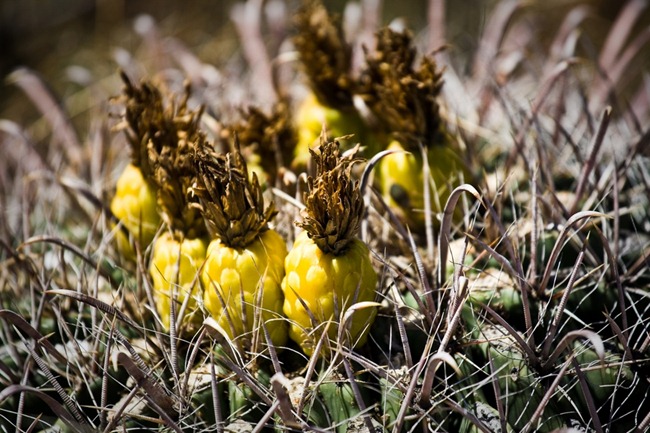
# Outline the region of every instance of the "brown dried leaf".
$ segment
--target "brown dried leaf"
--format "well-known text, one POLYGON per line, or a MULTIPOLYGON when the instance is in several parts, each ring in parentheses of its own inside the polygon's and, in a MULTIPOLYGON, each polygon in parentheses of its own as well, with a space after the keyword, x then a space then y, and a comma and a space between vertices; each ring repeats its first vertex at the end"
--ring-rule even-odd
POLYGON ((249 107, 247 112, 243 113, 243 120, 224 129, 224 136, 230 139, 233 135, 237 136, 243 153, 248 161, 254 160, 260 165, 271 181, 272 184, 277 177, 280 168, 289 166, 292 160, 297 142, 296 132, 292 126, 291 115, 287 101, 280 101, 274 105, 269 115, 255 107, 249 107))
POLYGON ((308 192, 305 197, 305 203, 306 207, 303 211, 303 219, 298 225, 305 230, 322 251, 338 255, 344 252, 352 239, 357 235, 360 225, 364 210, 364 202, 359 186, 359 182, 352 180, 351 172, 353 164, 360 161, 356 156, 356 150, 343 157, 340 154, 338 142, 323 142, 325 137, 321 136, 321 144, 317 150, 310 150, 316 169, 316 175, 308 177, 308 192))

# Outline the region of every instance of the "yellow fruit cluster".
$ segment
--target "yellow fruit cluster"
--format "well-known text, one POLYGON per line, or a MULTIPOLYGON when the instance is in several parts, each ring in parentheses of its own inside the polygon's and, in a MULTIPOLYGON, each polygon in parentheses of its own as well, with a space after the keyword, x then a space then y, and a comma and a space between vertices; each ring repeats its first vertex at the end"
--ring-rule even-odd
POLYGON ((294 40, 310 89, 309 95, 300 105, 295 117, 299 138, 294 163, 294 168, 309 159, 308 151, 324 125, 330 137, 354 134, 353 141, 364 144, 368 159, 381 150, 401 150, 384 157, 379 163, 377 186, 387 203, 415 233, 424 229, 424 197, 425 185, 432 184, 430 209, 434 216, 441 213, 451 191, 463 182, 472 182, 471 174, 459 154, 457 141, 445 131, 439 112, 439 96, 442 86, 442 72, 432 57, 425 56, 416 62, 417 53, 412 44, 412 35, 407 31, 396 31, 386 27, 377 32, 375 49, 365 51, 365 65, 353 73, 351 54, 352 49, 345 40, 340 26, 335 17, 330 16, 321 2, 307 2, 297 15, 297 34, 294 40), (430 175, 425 177, 423 171, 425 153, 430 175))
POLYGON ((273 205, 265 206, 261 188, 255 174, 251 174, 237 146, 234 151, 224 156, 217 155, 208 148, 200 149, 196 156, 197 178, 193 191, 199 198, 200 208, 212 237, 201 273, 204 305, 207 311, 231 340, 238 340, 239 345, 250 347, 254 341, 266 342, 264 336, 268 333, 270 343, 277 347, 285 346, 287 339, 287 324, 282 314, 283 295, 279 285, 284 275, 284 261, 287 251, 285 240, 267 224, 275 214, 273 205))
MULTIPOLYGON (((364 200, 352 173, 360 146, 340 145, 331 138, 353 134, 352 142, 361 141, 371 156, 381 149, 395 150, 380 160, 376 185, 389 206, 416 232, 424 225, 426 185, 430 185, 431 213, 440 214, 454 186, 471 178, 440 118, 438 101, 443 75, 430 56, 417 61, 410 33, 383 29, 378 33, 376 50, 366 52, 364 67, 352 75, 351 51, 338 26, 319 2, 309 2, 298 14, 298 31, 294 41, 309 81, 310 91, 292 118, 287 100, 278 101, 269 114, 252 107, 240 124, 224 125, 222 132, 236 143, 210 144, 199 128, 201 109, 191 112, 187 107, 189 88, 179 103, 166 103, 156 86, 146 83, 137 88, 126 79, 126 116, 133 159, 119 180, 111 208, 143 250, 154 241, 149 269, 153 283, 158 313, 165 328, 172 325, 171 312, 185 311, 180 324, 199 324, 204 312, 211 315, 228 337, 246 346, 266 339, 260 337, 268 332, 270 344, 283 347, 290 337, 307 354, 313 354, 318 343, 327 348, 337 344, 364 345, 377 310, 375 305, 377 278, 367 246, 356 237, 364 214, 364 200), (288 253, 284 239, 273 229, 274 204, 264 205, 263 186, 280 183, 288 168, 304 170, 310 163, 316 174, 308 177, 308 191, 304 194, 305 209, 298 224, 303 230, 288 253), (357 308, 343 330, 340 325, 351 307, 364 301, 363 308, 357 308), (230 152, 216 152, 222 145, 232 146, 230 152), (153 240, 162 223, 161 236, 153 240)), ((128 257, 129 242, 117 235, 121 251, 128 257)))
MULTIPOLYGON (((316 343, 323 337, 326 349, 336 340, 345 311, 358 302, 374 300, 377 277, 371 264, 368 247, 355 237, 363 211, 363 202, 356 182, 351 179, 351 166, 359 160, 353 156, 341 157, 337 143, 321 141, 321 146, 312 151, 318 174, 311 180, 303 225, 304 230, 288 255, 286 241, 268 224, 276 213, 272 204, 265 207, 263 193, 256 174, 250 172, 237 144, 228 154, 217 153, 198 129, 196 120, 176 121, 179 116, 192 118, 197 112, 187 113, 185 104, 180 104, 175 112, 158 112, 159 124, 170 128, 160 135, 166 139, 160 144, 149 136, 147 165, 150 180, 134 165, 129 165, 120 179, 113 202, 114 212, 134 234, 143 237, 147 229, 144 245, 154 242, 149 266, 158 316, 166 330, 175 324, 179 330, 197 330, 204 318, 204 311, 213 317, 229 338, 248 348, 255 341, 264 343, 266 334, 275 347, 284 347, 290 337, 308 354, 312 354, 316 343), (324 232, 328 220, 338 221, 335 233, 324 232), (163 226, 160 236, 154 238, 162 220, 163 226), (156 223, 142 224, 145 217, 156 223)), ((349 346, 363 345, 376 312, 374 308, 365 308, 355 313, 345 333, 349 346)), ((129 84, 132 95, 139 89, 129 84)))

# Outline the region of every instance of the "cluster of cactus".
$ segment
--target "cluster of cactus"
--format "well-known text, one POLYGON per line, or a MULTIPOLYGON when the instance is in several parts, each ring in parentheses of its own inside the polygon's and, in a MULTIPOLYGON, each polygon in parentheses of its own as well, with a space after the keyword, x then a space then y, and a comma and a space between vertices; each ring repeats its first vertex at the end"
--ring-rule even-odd
MULTIPOLYGON (((327 334, 335 341, 338 328, 336 324, 355 303, 375 300, 376 277, 367 247, 356 237, 364 210, 358 182, 353 181, 351 170, 354 159, 340 156, 337 143, 323 140, 317 152, 310 150, 317 166, 315 179, 310 178, 304 220, 300 224, 304 229, 287 257, 286 241, 269 225, 277 212, 272 201, 267 207, 256 171, 249 172, 236 131, 232 151, 220 154, 199 128, 200 111, 188 111, 189 88, 178 104, 171 95, 165 102, 162 92, 150 81, 136 87, 123 75, 130 135, 138 135, 132 125, 157 124, 159 129, 136 141, 146 152, 133 144, 132 153, 144 153, 142 165, 149 167, 149 192, 155 192, 159 219, 163 222, 162 233, 152 239, 152 252, 149 268, 158 316, 165 329, 187 322, 193 332, 205 317, 200 310, 211 316, 225 335, 242 348, 250 348, 253 342, 266 344, 265 334, 273 346, 282 347, 287 343, 287 322, 291 323, 289 336, 310 356, 319 333, 311 328, 329 328, 327 334)), ((273 124, 272 119, 253 115, 246 126, 232 126, 247 138, 247 144, 263 140, 264 134, 255 134, 256 126, 273 124)), ((352 321, 351 338, 363 345, 373 314, 362 312, 352 321)), ((122 203, 136 203, 137 199, 118 189, 112 203, 112 208, 119 208, 122 203)), ((148 198, 133 208, 143 209, 152 200, 148 198)), ((123 243, 119 237, 118 248, 128 258, 123 243)), ((153 221, 146 222, 157 229, 153 221)))
MULTIPOLYGON (((108 209, 91 192, 60 182, 69 194, 93 198, 110 220, 104 232, 116 241, 102 244, 103 257, 49 236, 26 239, 17 247, 0 243, 9 254, 0 274, 0 364, 0 431, 16 428, 58 431, 316 431, 357 432, 448 431, 461 432, 646 431, 650 426, 650 365, 648 250, 650 233, 648 192, 647 157, 642 157, 647 132, 630 145, 630 155, 622 161, 596 163, 611 124, 625 130, 607 107, 598 123, 587 114, 576 121, 592 144, 588 158, 575 151, 560 179, 558 149, 564 135, 536 118, 544 105, 539 101, 522 126, 512 118, 504 135, 442 117, 443 72, 431 56, 420 54, 408 30, 378 29, 374 46, 363 49, 363 64, 354 71, 354 46, 345 39, 341 25, 318 0, 306 0, 298 12, 293 40, 308 85, 307 97, 294 101, 288 91, 266 108, 252 107, 223 116, 187 84, 176 94, 173 81, 142 80, 138 85, 124 74, 120 124, 132 157, 118 181, 108 209), (48 248, 63 248, 56 265, 39 270, 48 248), (29 286, 40 303, 22 303, 14 294, 22 286, 29 286), (484 161, 481 182, 469 161, 484 161), (501 148, 498 140, 514 136, 512 148, 501 148), (483 151, 469 158, 461 151, 467 147, 483 151)), ((553 74, 539 99, 547 98, 561 71, 553 74)), ((482 102, 489 101, 500 90, 485 86, 482 102)), ((489 125, 486 105, 477 120, 489 125)), ((569 96, 561 94, 556 104, 568 104, 569 96)))
POLYGON ((416 65, 417 52, 409 29, 398 31, 385 26, 377 32, 375 50, 365 52, 365 66, 355 75, 352 70, 352 48, 344 39, 340 25, 319 2, 306 2, 297 19, 298 32, 295 43, 312 91, 298 107, 295 124, 299 133, 294 168, 307 160, 307 149, 317 143, 321 128, 325 126, 328 136, 333 137, 352 135, 351 143, 360 142, 369 158, 384 150, 388 151, 379 163, 377 186, 389 206, 414 230, 422 230, 426 220, 437 222, 441 219, 442 210, 453 188, 465 182, 472 183, 471 175, 457 142, 445 129, 439 113, 439 95, 442 85, 442 71, 431 56, 423 56, 416 65))

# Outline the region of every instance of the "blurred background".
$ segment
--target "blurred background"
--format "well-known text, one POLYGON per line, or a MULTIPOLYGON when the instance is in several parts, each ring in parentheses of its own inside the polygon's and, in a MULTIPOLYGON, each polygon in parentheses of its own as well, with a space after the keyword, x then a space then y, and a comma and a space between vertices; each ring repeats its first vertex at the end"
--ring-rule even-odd
MULTIPOLYGON (((0 85, 0 118, 7 118, 24 125, 38 115, 26 97, 7 78, 15 68, 24 66, 37 71, 60 98, 65 99, 68 94, 76 90, 70 81, 83 81, 83 74, 94 81, 115 74, 117 67, 115 56, 119 50, 134 54, 141 46, 141 37, 134 29, 135 18, 145 13, 154 18, 162 35, 176 38, 186 45, 201 61, 218 67, 238 53, 239 43, 229 17, 234 0, 200 0, 183 2, 169 0, 0 0, 0 76, 4 77, 0 85)), ((595 47, 601 44, 612 22, 625 2, 608 0, 579 1, 575 0, 529 0, 524 11, 538 36, 540 49, 554 35, 566 14, 578 4, 587 4, 593 10, 583 26, 588 40, 595 47)), ((478 35, 483 31, 490 13, 498 2, 494 0, 447 1, 447 39, 456 62, 469 59, 476 48, 478 35)), ((399 17, 405 19, 411 29, 423 29, 426 23, 428 1, 424 0, 397 1, 383 0, 382 5, 384 23, 399 17)), ((344 0, 324 1, 331 10, 342 12, 346 3, 344 0)), ((286 9, 291 12, 299 4, 299 0, 286 0, 286 9)), ((650 21, 646 8, 645 15, 639 22, 639 28, 647 27, 650 21)), ((590 46, 583 46, 585 55, 589 55, 590 46)))

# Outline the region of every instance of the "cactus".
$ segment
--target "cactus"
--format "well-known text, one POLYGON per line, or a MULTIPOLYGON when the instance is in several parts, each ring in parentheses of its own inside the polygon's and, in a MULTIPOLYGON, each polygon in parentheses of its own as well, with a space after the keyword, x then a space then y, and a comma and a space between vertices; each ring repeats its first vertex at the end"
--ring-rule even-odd
POLYGON ((340 157, 337 142, 322 143, 318 150, 311 151, 317 167, 316 178, 309 178, 309 189, 302 227, 305 231, 299 235, 285 261, 286 275, 281 284, 285 295, 284 312, 291 323, 289 336, 310 356, 327 329, 326 349, 334 341, 353 346, 361 346, 365 343, 370 326, 375 318, 376 308, 372 307, 360 309, 353 314, 348 332, 343 334, 347 341, 339 341, 339 327, 346 312, 355 304, 366 301, 374 301, 377 277, 370 260, 369 250, 363 242, 356 238, 363 210, 363 200, 360 194, 358 183, 351 179, 352 157, 340 157))
POLYGON ((584 8, 574 9, 554 37, 537 37, 553 7, 539 15, 537 2, 502 2, 487 21, 471 64, 464 64, 459 50, 437 51, 447 43, 456 48, 458 40, 436 23, 443 1, 430 2, 429 28, 412 33, 398 21, 377 31, 379 1, 349 2, 341 23, 319 0, 304 0, 293 23, 279 15, 291 2, 240 1, 233 11, 251 73, 235 55, 218 74, 174 40, 159 41, 160 32, 138 20, 146 44, 132 57, 118 56, 125 70, 156 75, 134 83, 124 77, 123 106, 115 129, 126 134, 131 155, 111 151, 95 109, 70 119, 66 113, 67 103, 79 104, 116 80, 106 80, 59 103, 35 75, 22 70, 9 76, 44 110, 43 120, 22 132, 14 122, 1 121, 0 203, 0 431, 368 431, 531 432, 535 431, 640 432, 650 428, 648 380, 649 264, 647 91, 634 92, 643 71, 637 64, 645 39, 635 34, 645 1, 626 1, 599 49, 584 8), (114 184, 111 167, 125 167, 110 203, 101 195, 114 184), (91 117, 88 137, 76 137, 73 129, 91 117), (338 147, 330 135, 355 135, 338 147), (154 62, 138 63, 144 53, 156 52, 154 62), (594 54, 575 61, 584 45, 594 54), (258 92, 256 79, 271 85, 258 92), (33 148, 26 132, 36 132, 33 148))

